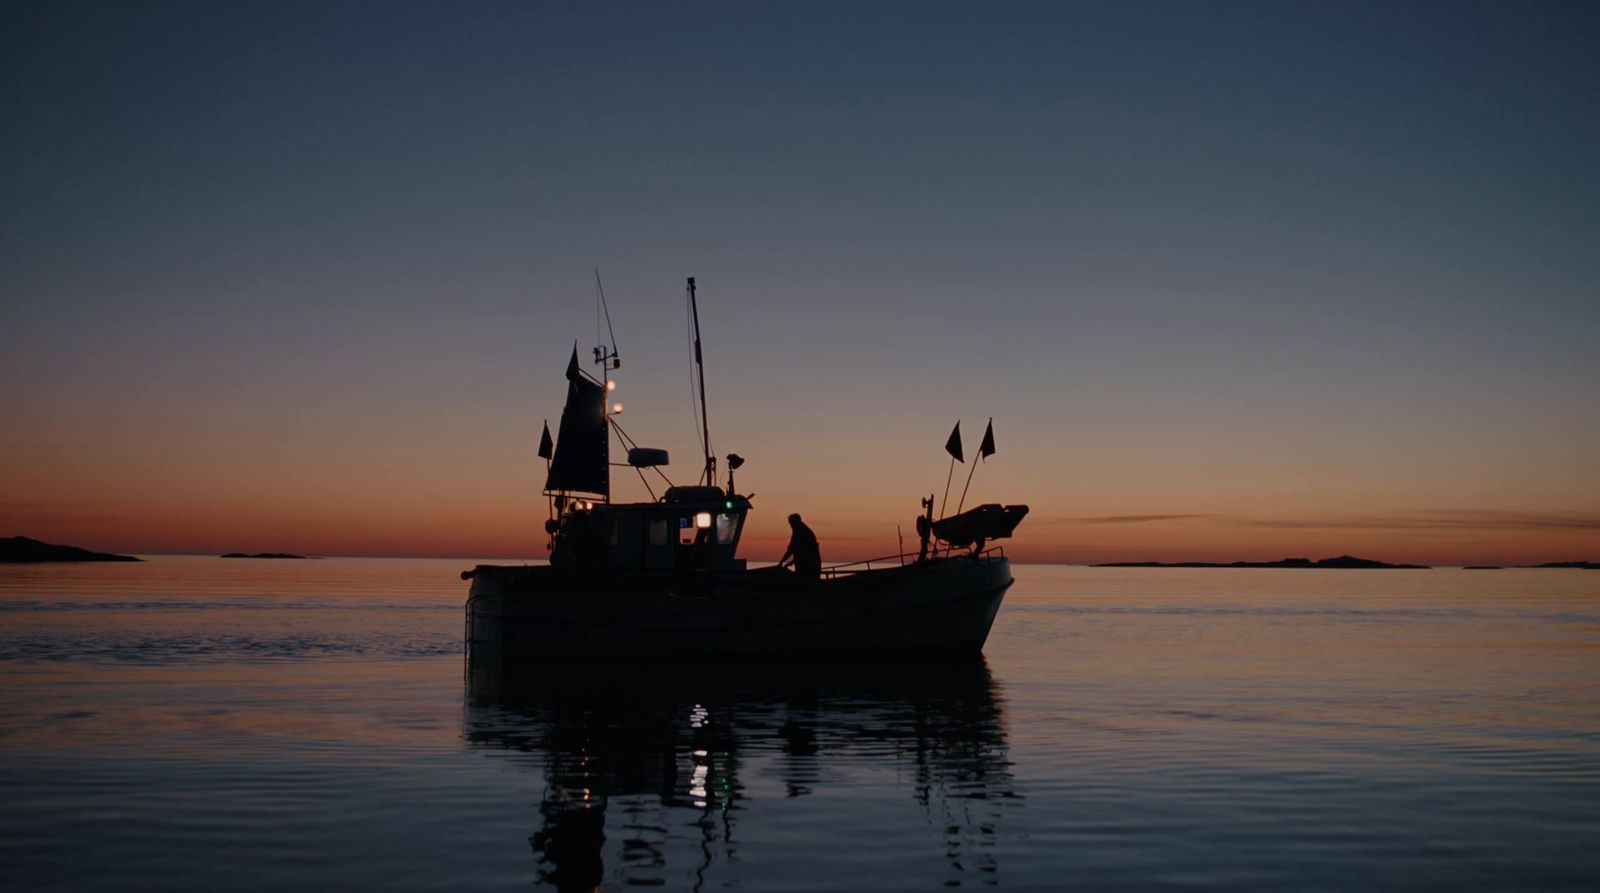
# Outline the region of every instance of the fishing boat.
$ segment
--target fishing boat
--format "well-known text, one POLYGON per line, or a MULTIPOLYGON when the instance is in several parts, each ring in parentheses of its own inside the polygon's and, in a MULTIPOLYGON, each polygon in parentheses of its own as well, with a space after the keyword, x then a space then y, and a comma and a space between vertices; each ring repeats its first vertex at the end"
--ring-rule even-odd
MULTIPOLYGON (((718 460, 711 448, 695 279, 687 287, 705 462, 695 485, 676 485, 666 476, 667 451, 638 446, 621 428, 608 398, 619 363, 614 341, 593 351, 599 376, 582 370, 575 345, 566 370, 567 396, 555 440, 545 430, 539 454, 547 460, 549 563, 517 566, 479 565, 461 575, 472 582, 465 608, 468 657, 474 665, 716 658, 790 658, 807 655, 897 656, 980 652, 1013 577, 1003 549, 991 543, 1010 536, 1028 510, 1026 505, 988 504, 935 519, 931 494, 916 521, 919 550, 800 573, 777 566, 751 568, 737 552, 752 501, 735 488, 734 473, 744 462, 737 454, 726 455, 726 483, 718 480, 718 460), (635 470, 651 494, 651 502, 611 502, 611 468, 635 470), (625 462, 610 460, 613 435, 625 451, 625 462), (658 498, 646 471, 666 485, 658 498)), ((993 454, 992 420, 981 455, 993 454)), ((958 422, 951 465, 961 459, 958 422)))

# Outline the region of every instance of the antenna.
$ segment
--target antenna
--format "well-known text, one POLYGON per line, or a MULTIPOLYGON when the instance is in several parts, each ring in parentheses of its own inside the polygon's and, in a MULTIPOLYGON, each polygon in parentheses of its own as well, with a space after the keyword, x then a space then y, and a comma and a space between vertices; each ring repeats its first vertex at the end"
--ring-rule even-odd
MULTIPOLYGON (((614 430, 622 437, 620 428, 615 424, 615 416, 622 412, 623 404, 611 402, 618 382, 610 377, 612 372, 620 368, 620 358, 599 271, 594 269, 597 293, 596 318, 596 341, 601 341, 600 322, 603 313, 611 344, 609 348, 602 343, 593 348, 594 362, 601 367, 600 376, 594 379, 601 387, 601 410, 607 422, 606 444, 608 452, 610 433, 614 430)), ((609 502, 609 491, 605 499, 609 502)))
POLYGON ((615 337, 599 271, 596 267, 595 272, 597 291, 597 341, 600 340, 599 326, 600 318, 603 311, 606 328, 610 338, 610 346, 608 350, 603 344, 594 348, 595 363, 602 365, 602 379, 606 378, 605 373, 620 368, 620 360, 615 337))
POLYGON ((694 333, 694 357, 699 377, 699 394, 701 414, 703 444, 705 452, 705 461, 704 486, 715 486, 715 472, 716 462, 709 437, 709 425, 707 415, 703 357, 696 296, 695 277, 687 277, 687 290, 690 303, 694 333))

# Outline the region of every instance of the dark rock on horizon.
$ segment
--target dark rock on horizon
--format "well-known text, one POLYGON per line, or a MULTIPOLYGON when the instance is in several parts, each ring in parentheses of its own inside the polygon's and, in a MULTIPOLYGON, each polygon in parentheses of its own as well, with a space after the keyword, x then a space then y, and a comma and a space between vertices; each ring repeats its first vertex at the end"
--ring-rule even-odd
POLYGON ((279 559, 298 559, 305 560, 306 556, 288 553, 244 553, 234 552, 224 554, 218 557, 225 558, 279 559))
POLYGON ((1588 569, 1595 570, 1600 569, 1600 562, 1586 561, 1570 561, 1566 562, 1548 562, 1543 564, 1523 566, 1523 567, 1540 569, 1553 568, 1588 569))
POLYGON ((1474 565, 1472 566, 1464 566, 1463 569, 1470 570, 1493 570, 1504 569, 1503 566, 1474 565))
POLYGON ((1425 565, 1395 564, 1344 555, 1315 561, 1304 558, 1285 558, 1277 561, 1263 562, 1238 561, 1229 563, 1199 562, 1117 562, 1091 565, 1095 567, 1152 567, 1175 568, 1299 568, 1322 569, 1429 569, 1425 565))
POLYGON ((137 562, 142 560, 136 557, 96 552, 76 547, 46 543, 26 537, 17 536, 0 539, 0 563, 108 562, 137 562))
POLYGON ((1373 560, 1357 558, 1347 555, 1334 558, 1323 559, 1315 563, 1315 567, 1338 568, 1406 569, 1428 569, 1428 566, 1420 565, 1389 563, 1373 560))

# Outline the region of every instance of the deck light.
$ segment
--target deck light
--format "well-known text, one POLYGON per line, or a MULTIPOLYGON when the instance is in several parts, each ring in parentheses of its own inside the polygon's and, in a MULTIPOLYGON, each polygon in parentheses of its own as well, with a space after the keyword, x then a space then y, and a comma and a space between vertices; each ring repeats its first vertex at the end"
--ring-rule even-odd
POLYGON ((708 512, 700 512, 695 515, 695 524, 698 529, 709 529, 712 525, 712 515, 708 512))
POLYGON ((623 410, 623 405, 619 402, 614 404, 613 403, 612 412, 614 414, 620 414, 623 410))
POLYGON ((609 391, 615 391, 617 384, 615 380, 608 380, 605 388, 609 391))

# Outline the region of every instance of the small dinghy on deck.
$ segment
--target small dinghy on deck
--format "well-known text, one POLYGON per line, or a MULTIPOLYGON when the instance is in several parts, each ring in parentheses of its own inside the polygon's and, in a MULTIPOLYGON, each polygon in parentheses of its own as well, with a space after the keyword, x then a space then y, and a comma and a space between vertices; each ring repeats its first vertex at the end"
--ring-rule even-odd
POLYGON ((710 447, 693 278, 689 286, 706 456, 701 482, 694 486, 668 486, 659 500, 613 504, 610 500, 610 436, 613 430, 628 448, 628 466, 665 478, 666 451, 635 446, 607 410, 610 372, 619 366, 614 347, 594 351, 603 374, 597 379, 581 371, 575 349, 567 369, 568 393, 553 451, 547 435, 540 453, 550 460, 546 489, 552 507, 549 566, 479 566, 461 575, 472 582, 466 607, 468 657, 477 666, 548 662, 791 657, 823 653, 881 657, 920 653, 979 653, 1007 590, 1013 581, 1004 551, 986 544, 1011 535, 1028 507, 987 505, 933 521, 931 496, 916 524, 923 541, 919 552, 830 567, 811 579, 778 567, 751 569, 736 553, 752 501, 735 490, 733 473, 744 461, 730 453, 726 486, 715 484, 717 461, 710 447))
POLYGON ((998 504, 985 504, 957 515, 933 522, 933 533, 941 540, 957 548, 975 546, 981 550, 986 541, 1009 537, 1029 510, 1027 505, 1002 506, 998 504))

